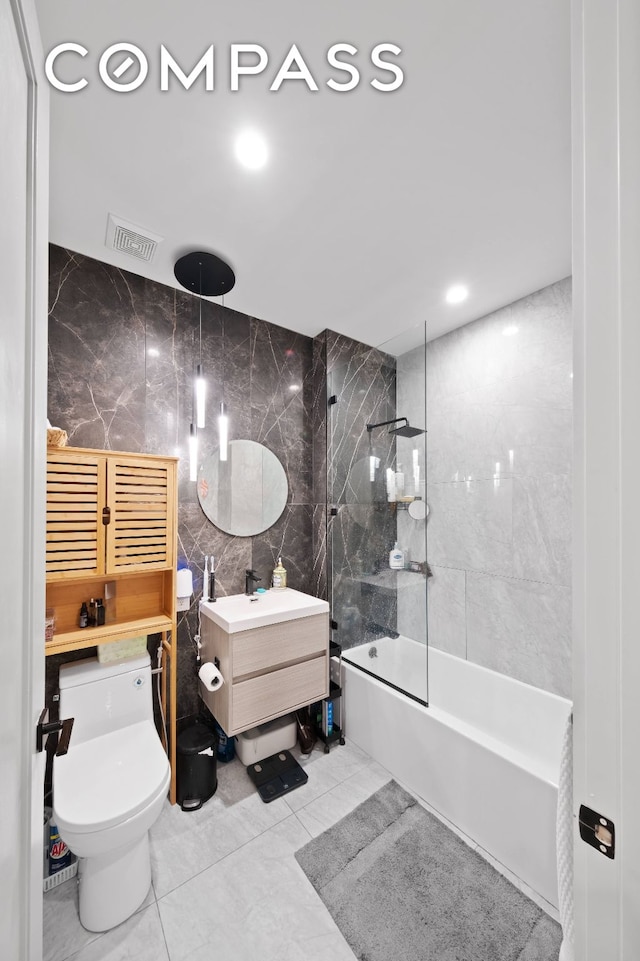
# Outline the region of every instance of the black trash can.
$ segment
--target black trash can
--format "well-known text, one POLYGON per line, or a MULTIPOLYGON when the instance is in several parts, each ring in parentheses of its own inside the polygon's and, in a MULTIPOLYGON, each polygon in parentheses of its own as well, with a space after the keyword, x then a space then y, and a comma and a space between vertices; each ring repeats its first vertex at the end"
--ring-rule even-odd
POLYGON ((196 811, 214 794, 217 788, 217 733, 205 724, 195 722, 181 732, 177 738, 177 799, 183 811, 196 811))

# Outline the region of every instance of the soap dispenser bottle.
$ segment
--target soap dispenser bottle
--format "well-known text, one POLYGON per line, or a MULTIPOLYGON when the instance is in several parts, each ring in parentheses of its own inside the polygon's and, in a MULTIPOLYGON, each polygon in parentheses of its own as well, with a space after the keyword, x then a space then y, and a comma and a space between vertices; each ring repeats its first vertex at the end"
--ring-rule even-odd
POLYGON ((404 552, 399 546, 396 540, 394 547, 390 552, 389 557, 389 567, 395 570, 404 569, 404 552))
POLYGON ((287 571, 283 566, 281 557, 278 557, 278 565, 273 569, 272 586, 275 589, 285 589, 287 586, 287 571))

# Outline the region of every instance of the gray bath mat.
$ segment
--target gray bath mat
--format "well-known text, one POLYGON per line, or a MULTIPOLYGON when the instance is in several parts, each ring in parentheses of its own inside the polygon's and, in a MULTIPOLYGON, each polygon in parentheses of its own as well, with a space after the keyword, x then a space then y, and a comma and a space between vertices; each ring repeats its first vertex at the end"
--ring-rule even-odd
POLYGON ((392 780, 350 814, 297 852, 296 858, 318 892, 357 958, 363 961, 551 961, 557 961, 561 939, 561 927, 466 844, 420 805, 392 780))

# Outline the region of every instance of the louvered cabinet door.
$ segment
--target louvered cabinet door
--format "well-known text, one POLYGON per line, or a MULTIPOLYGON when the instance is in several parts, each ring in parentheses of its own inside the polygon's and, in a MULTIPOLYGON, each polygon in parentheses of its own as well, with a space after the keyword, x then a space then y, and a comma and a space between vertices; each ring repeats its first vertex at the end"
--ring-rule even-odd
POLYGON ((139 458, 126 456, 111 456, 107 462, 107 504, 110 510, 110 522, 106 529, 106 545, 107 573, 120 573, 158 570, 173 567, 175 562, 175 464, 162 459, 139 458))
POLYGON ((102 522, 102 508, 105 502, 105 457, 70 451, 48 451, 47 463, 46 569, 47 579, 52 581, 104 573, 104 528, 102 522))

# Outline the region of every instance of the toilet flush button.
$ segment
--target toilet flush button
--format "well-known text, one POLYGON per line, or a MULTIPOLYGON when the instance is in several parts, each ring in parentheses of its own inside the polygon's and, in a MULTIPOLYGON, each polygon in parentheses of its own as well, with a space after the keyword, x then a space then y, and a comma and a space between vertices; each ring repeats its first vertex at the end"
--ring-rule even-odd
POLYGON ((144 678, 140 676, 139 676, 134 679, 133 683, 136 688, 141 688, 144 684, 144 678))

